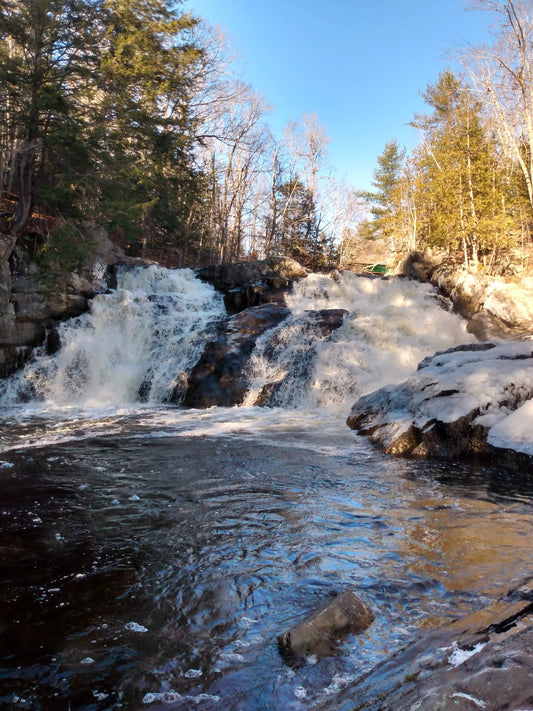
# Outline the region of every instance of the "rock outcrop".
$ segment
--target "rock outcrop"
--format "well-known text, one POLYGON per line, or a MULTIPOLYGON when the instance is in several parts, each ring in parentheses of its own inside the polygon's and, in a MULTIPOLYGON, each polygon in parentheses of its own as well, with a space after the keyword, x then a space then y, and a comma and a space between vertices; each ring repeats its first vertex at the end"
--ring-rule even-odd
POLYGON ((465 345, 425 359, 415 374, 401 384, 387 386, 360 399, 353 407, 347 421, 350 427, 369 437, 373 443, 386 453, 403 456, 450 458, 481 458, 517 469, 533 469, 533 447, 530 433, 533 414, 533 345, 529 342, 465 345))
MULTIPOLYGON (((276 333, 273 329, 289 316, 291 310, 278 304, 268 303, 249 308, 223 320, 219 323, 217 337, 208 344, 203 354, 189 376, 189 385, 184 398, 183 404, 189 407, 202 408, 214 406, 230 406, 242 404, 250 385, 248 367, 259 337, 272 329, 272 336, 265 349, 266 355, 271 354, 274 359, 278 346, 276 333)), ((304 327, 310 339, 322 340, 342 325, 346 312, 341 309, 306 311, 302 319, 304 327)), ((284 379, 264 385, 254 405, 277 405, 276 397, 286 381, 303 376, 301 370, 308 372, 311 364, 309 358, 298 358, 294 366, 299 372, 293 373, 290 367, 284 379)))
POLYGON ((215 288, 223 293, 226 308, 229 314, 237 313, 247 308, 265 303, 276 303, 285 306, 285 295, 294 279, 305 278, 308 274, 307 270, 294 260, 287 257, 270 257, 264 260, 215 265, 202 268, 197 271, 197 276, 202 280, 211 283, 215 288))
POLYGON ((446 711, 453 709, 458 711, 520 709, 524 710, 533 708, 533 592, 530 580, 488 605, 442 628, 424 633, 415 641, 386 660, 352 686, 347 688, 317 708, 327 711, 332 708, 345 709, 365 709, 373 711, 446 711))
POLYGON ((209 343, 199 361, 193 369, 189 377, 189 386, 185 395, 184 404, 189 407, 200 408, 215 406, 232 406, 242 403, 248 388, 248 380, 246 374, 246 368, 258 337, 278 324, 288 316, 289 309, 276 304, 266 304, 259 306, 251 307, 219 323, 217 338, 209 343))
POLYGON ((88 309, 90 298, 116 285, 114 268, 118 263, 132 264, 137 261, 127 257, 122 252, 109 238, 106 230, 91 224, 84 224, 79 227, 84 239, 90 247, 86 261, 78 272, 69 274, 61 278, 61 285, 51 283, 47 275, 40 272, 36 265, 17 255, 16 249, 9 262, 3 262, 0 266, 0 377, 7 377, 21 367, 30 356, 34 347, 45 345, 48 352, 54 350, 54 330, 57 322, 79 315, 88 309))
POLYGON ((334 654, 337 648, 339 640, 349 634, 358 634, 367 629, 375 619, 375 615, 364 602, 351 591, 347 590, 336 595, 329 601, 325 603, 303 620, 286 632, 278 636, 278 643, 280 651, 285 657, 302 659, 311 656, 322 657, 334 654))
POLYGON ((519 281, 508 281, 496 280, 480 273, 475 275, 450 261, 427 253, 411 252, 396 268, 396 275, 434 284, 443 295, 451 300, 454 310, 469 321, 468 330, 481 340, 489 340, 495 338, 519 338, 533 331, 533 277, 525 277, 519 281))

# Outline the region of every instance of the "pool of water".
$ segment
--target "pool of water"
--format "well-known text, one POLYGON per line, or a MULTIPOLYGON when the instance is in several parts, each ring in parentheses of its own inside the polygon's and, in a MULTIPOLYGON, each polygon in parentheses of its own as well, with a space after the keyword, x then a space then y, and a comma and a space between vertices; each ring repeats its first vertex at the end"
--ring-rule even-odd
POLYGON ((158 409, 105 418, 4 418, 0 462, 0 708, 24 709, 222 709, 230 711, 308 709, 328 701, 334 710, 336 693, 356 684, 375 665, 428 629, 486 604, 532 572, 532 486, 491 467, 395 460, 379 453, 334 417, 243 408, 226 411, 187 412, 158 409), (352 589, 375 612, 376 620, 365 633, 343 640, 334 656, 289 666, 279 654, 276 637, 339 590, 352 589))

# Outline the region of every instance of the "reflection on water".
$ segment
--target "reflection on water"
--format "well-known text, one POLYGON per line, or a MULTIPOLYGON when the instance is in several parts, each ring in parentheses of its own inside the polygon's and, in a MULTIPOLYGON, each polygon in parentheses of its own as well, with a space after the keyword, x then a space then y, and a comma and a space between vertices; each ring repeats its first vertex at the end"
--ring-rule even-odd
MULTIPOLYGON (((290 420, 283 426, 256 414, 253 431, 236 422, 236 432, 207 436, 209 416, 203 413, 197 434, 167 427, 149 433, 136 418, 93 430, 93 436, 75 438, 41 447, 6 452, 1 456, 0 587, 0 707, 30 709, 253 709, 305 709, 330 698, 416 635, 418 630, 471 611, 531 573, 531 491, 523 487, 506 496, 497 472, 463 466, 394 461, 376 452, 352 433, 290 420), (347 639, 336 657, 291 668, 284 664, 276 648, 276 635, 339 589, 353 587, 376 613, 376 621, 364 635, 347 639)), ((211 429, 215 432, 217 414, 211 413, 211 429)))

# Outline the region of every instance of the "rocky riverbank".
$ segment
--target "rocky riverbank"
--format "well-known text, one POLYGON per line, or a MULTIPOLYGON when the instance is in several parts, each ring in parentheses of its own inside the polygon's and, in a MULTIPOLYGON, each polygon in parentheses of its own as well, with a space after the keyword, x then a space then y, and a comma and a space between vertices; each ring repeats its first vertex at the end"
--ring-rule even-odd
POLYGON ((502 598, 469 615, 441 628, 425 633, 418 640, 380 664, 354 686, 348 688, 320 708, 324 711, 334 708, 338 711, 470 711, 477 709, 488 711, 530 711, 533 707, 533 593, 531 580, 526 580, 522 585, 503 594, 502 598))
POLYGON ((90 299, 114 286, 114 268, 119 263, 127 263, 128 259, 116 245, 111 242, 105 230, 88 225, 84 229, 84 239, 91 245, 90 254, 78 272, 65 275, 61 283, 56 283, 34 264, 15 252, 9 261, 0 264, 0 377, 7 377, 21 367, 30 356, 34 347, 45 345, 48 353, 54 352, 59 345, 55 336, 55 326, 58 322, 83 314, 89 307, 90 299))
POLYGON ((413 252, 406 256, 399 264, 395 272, 397 276, 414 279, 434 285, 442 295, 450 300, 454 310, 468 321, 467 330, 482 342, 493 338, 516 339, 528 337, 533 333, 533 276, 525 275, 521 278, 503 280, 487 276, 482 273, 475 275, 445 258, 418 252, 413 252))

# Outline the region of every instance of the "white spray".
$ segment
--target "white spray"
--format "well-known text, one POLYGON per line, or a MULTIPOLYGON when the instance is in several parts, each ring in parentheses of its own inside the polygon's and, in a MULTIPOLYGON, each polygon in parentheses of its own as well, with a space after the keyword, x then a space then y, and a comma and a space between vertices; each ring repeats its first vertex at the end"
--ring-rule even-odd
POLYGON ((89 313, 61 325, 59 330, 62 348, 54 357, 42 358, 8 383, 2 401, 8 404, 24 393, 53 404, 81 406, 122 405, 138 402, 140 398, 152 403, 164 402, 185 382, 186 376, 202 352, 209 329, 224 313, 222 301, 211 286, 198 281, 191 270, 169 270, 155 266, 130 270, 122 274, 116 292, 95 297, 89 313))
POLYGON ((279 326, 275 341, 277 346, 274 361, 272 355, 271 337, 263 338, 255 351, 251 371, 253 384, 246 404, 252 403, 266 382, 280 382, 273 404, 285 407, 346 409, 359 397, 386 384, 406 379, 424 357, 437 351, 476 339, 466 331, 466 321, 442 308, 431 286, 407 280, 366 278, 342 271, 335 280, 325 275, 312 275, 298 283, 288 301, 293 315, 279 326), (307 310, 344 309, 348 312, 341 327, 326 338, 310 338, 305 326, 307 310), (297 363, 307 358, 309 370, 305 387, 297 372, 297 363))

